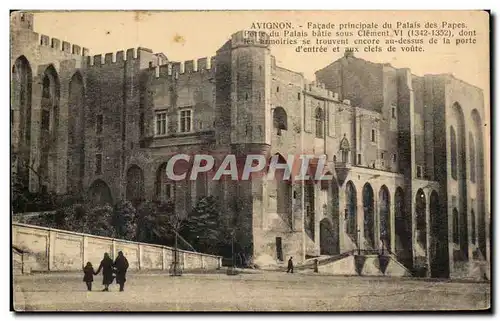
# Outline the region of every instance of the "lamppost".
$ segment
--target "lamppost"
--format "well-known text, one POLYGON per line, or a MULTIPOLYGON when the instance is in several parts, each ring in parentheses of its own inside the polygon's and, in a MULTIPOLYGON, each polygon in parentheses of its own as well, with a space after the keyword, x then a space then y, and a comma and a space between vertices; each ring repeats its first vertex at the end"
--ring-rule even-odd
POLYGON ((231 250, 232 256, 231 254, 232 260, 231 265, 234 270, 234 230, 231 234, 231 250))
POLYGON ((231 265, 229 269, 227 271, 227 275, 237 275, 238 273, 236 269, 235 270, 234 257, 234 235, 235 233, 234 228, 231 232, 231 265))
POLYGON ((178 217, 176 217, 175 221, 170 224, 175 234, 174 255, 174 260, 172 264, 171 269, 170 275, 173 276, 182 276, 182 272, 180 268, 179 269, 178 250, 178 232, 180 229, 180 225, 181 223, 178 217))

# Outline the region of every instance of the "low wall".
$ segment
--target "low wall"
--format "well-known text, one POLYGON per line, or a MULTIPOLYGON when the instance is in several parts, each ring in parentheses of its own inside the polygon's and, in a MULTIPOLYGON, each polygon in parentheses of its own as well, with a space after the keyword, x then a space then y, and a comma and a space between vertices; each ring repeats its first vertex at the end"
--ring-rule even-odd
MULTIPOLYGON (((128 241, 124 240, 48 228, 19 223, 12 223, 12 246, 21 249, 30 261, 30 270, 35 271, 80 271, 85 263, 89 261, 97 268, 106 251, 113 259, 117 256, 118 251, 122 251, 129 262, 130 270, 169 270, 173 261, 175 249, 169 247, 128 241)), ((180 265, 183 270, 206 269, 214 269, 222 267, 222 257, 182 250, 178 250, 178 254, 180 265)))

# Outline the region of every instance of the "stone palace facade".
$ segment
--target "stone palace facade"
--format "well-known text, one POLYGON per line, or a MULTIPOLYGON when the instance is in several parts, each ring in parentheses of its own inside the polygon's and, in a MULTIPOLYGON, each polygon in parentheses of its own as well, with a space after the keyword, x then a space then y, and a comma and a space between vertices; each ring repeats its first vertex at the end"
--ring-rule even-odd
POLYGON ((118 200, 173 199, 179 212, 188 210, 199 196, 214 195, 219 198, 225 216, 237 227, 236 242, 258 262, 281 262, 292 256, 297 262, 311 256, 342 254, 357 249, 376 250, 383 246, 408 268, 425 267, 431 277, 452 277, 472 272, 474 262, 490 261, 490 215, 486 197, 485 150, 489 144, 484 131, 485 111, 483 91, 448 74, 416 76, 407 68, 398 69, 388 64, 372 63, 348 54, 316 72, 316 82, 307 82, 301 73, 277 66, 268 46, 259 42, 261 34, 235 33, 212 57, 182 63, 169 61, 166 55, 142 47, 90 57, 88 49, 33 32, 33 14, 17 12, 11 15, 11 116, 12 150, 17 156, 12 168, 34 191, 44 190, 64 194, 82 194, 95 201, 113 203, 118 200), (327 171, 335 176, 333 180, 304 184, 291 181, 213 181, 204 177, 194 181, 170 182, 165 177, 166 162, 174 154, 214 153, 221 155, 259 153, 266 155, 313 154, 327 156, 327 171))

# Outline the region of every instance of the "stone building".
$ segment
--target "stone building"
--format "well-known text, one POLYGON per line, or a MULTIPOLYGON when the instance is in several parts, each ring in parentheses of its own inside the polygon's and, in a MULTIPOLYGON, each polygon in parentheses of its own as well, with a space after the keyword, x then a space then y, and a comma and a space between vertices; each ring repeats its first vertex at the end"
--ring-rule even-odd
POLYGON ((365 61, 349 54, 316 72, 316 82, 308 82, 302 74, 276 65, 264 34, 237 32, 211 57, 182 63, 169 61, 166 55, 143 48, 91 56, 88 49, 33 32, 33 15, 27 13, 13 13, 11 19, 11 105, 12 151, 17 155, 12 167, 33 191, 47 190, 61 194, 82 194, 95 201, 112 203, 119 200, 174 199, 178 210, 186 212, 201 195, 213 195, 219 197, 225 218, 236 227, 236 242, 260 264, 278 264, 292 255, 297 262, 319 255, 333 256, 357 250, 376 251, 383 247, 409 269, 427 268, 428 275, 435 277, 456 277, 473 273, 476 265, 490 260, 490 220, 487 201, 484 151, 488 143, 483 128, 485 109, 482 90, 448 75, 414 76, 409 69, 365 61), (165 175, 167 160, 179 153, 237 154, 281 155, 284 163, 289 154, 327 155, 327 172, 335 177, 330 181, 295 182, 278 180, 215 181, 206 176, 194 181, 171 182, 165 175))

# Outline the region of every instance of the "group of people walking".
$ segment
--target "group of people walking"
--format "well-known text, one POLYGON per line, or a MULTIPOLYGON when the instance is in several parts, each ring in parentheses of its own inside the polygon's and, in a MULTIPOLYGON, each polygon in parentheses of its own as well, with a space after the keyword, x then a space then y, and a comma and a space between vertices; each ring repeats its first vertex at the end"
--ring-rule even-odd
POLYGON ((109 291, 109 287, 113 282, 116 277, 116 282, 120 287, 120 292, 124 292, 124 287, 126 280, 126 273, 129 266, 128 260, 127 260, 122 251, 119 251, 116 259, 114 263, 108 253, 105 253, 103 259, 100 263, 99 268, 95 272, 91 262, 87 262, 86 266, 83 268, 84 276, 83 281, 86 283, 88 291, 92 291, 93 276, 99 274, 102 269, 104 289, 101 291, 109 291))

